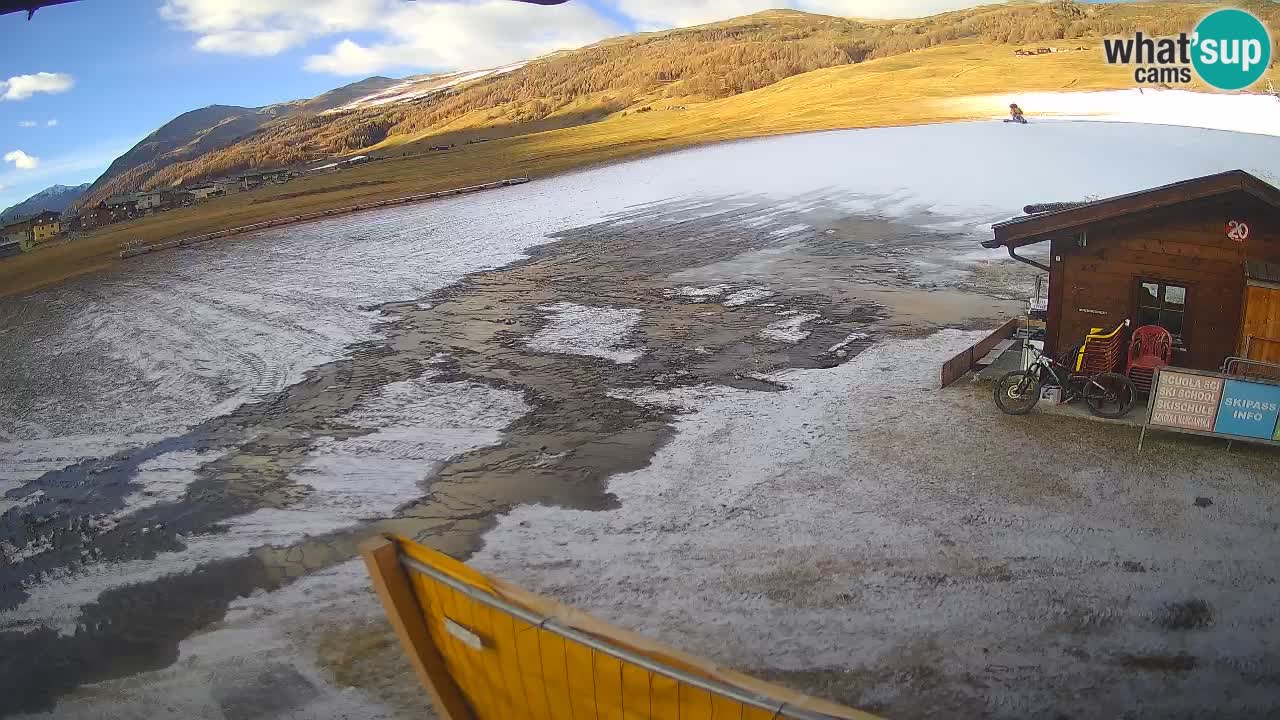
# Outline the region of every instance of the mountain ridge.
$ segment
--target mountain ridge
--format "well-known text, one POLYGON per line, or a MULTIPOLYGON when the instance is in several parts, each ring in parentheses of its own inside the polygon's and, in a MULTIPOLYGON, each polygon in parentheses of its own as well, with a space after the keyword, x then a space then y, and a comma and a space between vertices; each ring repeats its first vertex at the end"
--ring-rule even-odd
MULTIPOLYGON (((256 168, 274 168, 354 153, 397 154, 399 146, 421 142, 426 147, 492 139, 596 122, 614 115, 684 107, 747 93, 809 71, 898 55, 962 40, 1012 45, 1027 43, 1050 44, 1141 29, 1150 34, 1167 34, 1190 28, 1210 5, 1191 2, 1140 3, 1097 5, 1057 1, 983 6, 909 20, 856 20, 792 10, 768 10, 716 23, 609 38, 575 50, 564 50, 502 68, 411 77, 400 80, 369 78, 304 101, 244 110, 254 115, 229 117, 185 145, 107 169, 85 198, 95 202, 107 192, 177 186, 256 168), (298 109, 325 97, 348 100, 317 113, 298 109), (360 98, 353 88, 362 84, 382 88, 360 98)), ((1280 22, 1280 8, 1244 2, 1271 23, 1280 22)))
POLYGON ((62 212, 74 204, 85 191, 90 187, 91 183, 85 183, 78 186, 71 186, 55 184, 36 193, 26 199, 7 208, 0 212, 0 223, 12 222, 35 215, 44 211, 62 212))
POLYGON ((394 85, 401 81, 375 76, 330 90, 315 97, 255 107, 215 104, 182 113, 149 134, 112 162, 105 172, 93 182, 77 205, 92 205, 112 195, 140 190, 145 180, 164 167, 221 149, 250 134, 265 124, 282 117, 308 117, 320 114, 352 100, 394 85))

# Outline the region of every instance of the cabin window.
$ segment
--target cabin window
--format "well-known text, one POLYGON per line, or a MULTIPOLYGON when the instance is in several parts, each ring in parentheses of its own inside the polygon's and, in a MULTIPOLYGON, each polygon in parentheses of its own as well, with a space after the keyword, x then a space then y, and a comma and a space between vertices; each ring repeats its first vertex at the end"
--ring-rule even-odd
POLYGON ((1184 331, 1185 327, 1184 321, 1187 290, 1185 286, 1153 280, 1139 280, 1137 326, 1158 325, 1168 330, 1173 337, 1176 346, 1185 347, 1184 331))

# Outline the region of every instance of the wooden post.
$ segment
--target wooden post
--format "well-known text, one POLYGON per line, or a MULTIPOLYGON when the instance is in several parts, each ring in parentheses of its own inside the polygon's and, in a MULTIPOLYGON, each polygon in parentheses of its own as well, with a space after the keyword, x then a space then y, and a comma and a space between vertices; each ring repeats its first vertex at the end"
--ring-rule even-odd
POLYGON ((423 614, 404 568, 400 562, 396 544, 384 536, 363 542, 360 548, 376 591, 383 604, 388 619, 400 641, 404 650, 421 682, 428 691, 435 708, 442 720, 474 720, 474 715, 448 671, 440 652, 433 642, 423 618, 423 614))

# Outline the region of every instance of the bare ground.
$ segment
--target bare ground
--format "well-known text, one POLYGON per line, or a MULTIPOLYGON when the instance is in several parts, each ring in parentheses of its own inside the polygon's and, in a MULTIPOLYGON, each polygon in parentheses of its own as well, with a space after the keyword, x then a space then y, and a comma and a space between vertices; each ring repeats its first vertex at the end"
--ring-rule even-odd
POLYGON ((1272 629, 1275 453, 1249 448, 1228 454, 1211 441, 1158 436, 1135 458, 1136 430, 1046 414, 999 416, 982 387, 933 388, 940 363, 1013 311, 1025 275, 947 261, 972 241, 899 221, 820 214, 756 225, 763 203, 651 207, 568 233, 515 265, 481 273, 415 302, 385 304, 383 335, 272 397, 199 425, 185 435, 49 473, 8 496, 19 504, 0 518, 0 536, 23 557, 0 573, 0 678, 16 709, 54 709, 56 716, 136 717, 167 701, 174 716, 253 717, 267 696, 272 717, 418 716, 423 701, 351 559, 358 539, 385 529, 410 535, 494 572, 680 647, 800 689, 893 716, 1259 715, 1278 709, 1272 629), (305 507, 318 516, 331 499, 313 465, 334 449, 366 442, 346 461, 375 475, 412 466, 429 469, 430 483, 404 488, 393 512, 289 543, 264 542, 252 552, 108 591, 80 611, 72 634, 32 628, 23 618, 40 581, 89 566, 130 567, 231 529, 239 517, 305 507), (390 460, 381 430, 359 420, 392 392, 425 389, 463 393, 443 410, 456 420, 513 417, 494 440, 390 460), (181 500, 150 507, 108 527, 95 520, 120 508, 144 464, 177 451, 204 453, 181 500), (575 338, 563 308, 635 313, 615 338, 575 338))

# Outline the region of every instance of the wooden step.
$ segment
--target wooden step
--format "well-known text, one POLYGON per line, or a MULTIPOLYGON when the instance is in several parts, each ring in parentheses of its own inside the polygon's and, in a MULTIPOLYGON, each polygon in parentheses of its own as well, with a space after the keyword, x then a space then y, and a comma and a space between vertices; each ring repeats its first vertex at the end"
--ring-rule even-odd
POLYGON ((1000 341, 988 354, 974 364, 977 366, 984 367, 990 365, 998 360, 1000 356, 1014 344, 1018 340, 1012 339, 1006 339, 1000 341))

